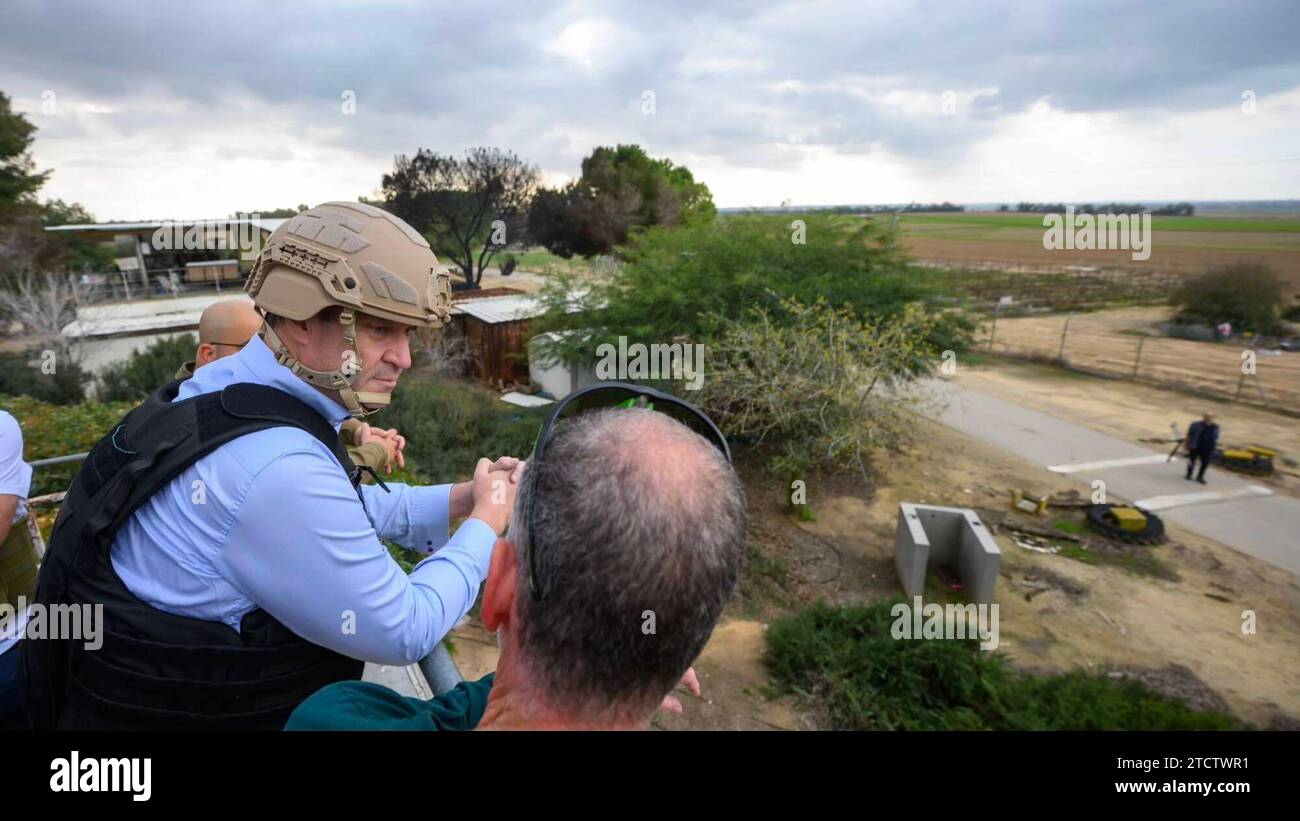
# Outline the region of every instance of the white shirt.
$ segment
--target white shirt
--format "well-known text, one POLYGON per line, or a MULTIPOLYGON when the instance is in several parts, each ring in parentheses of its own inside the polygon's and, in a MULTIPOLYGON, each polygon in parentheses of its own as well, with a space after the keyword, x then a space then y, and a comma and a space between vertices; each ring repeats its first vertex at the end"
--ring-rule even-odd
MULTIPOLYGON (((26 500, 29 494, 33 470, 23 459, 23 442, 21 429, 16 419, 6 411, 0 410, 0 495, 17 495, 18 501, 12 525, 16 527, 26 527, 24 521, 27 514, 26 500)), ((16 644, 19 636, 24 632, 27 619, 27 610, 18 613, 6 628, 4 636, 0 636, 0 654, 4 654, 16 644)))

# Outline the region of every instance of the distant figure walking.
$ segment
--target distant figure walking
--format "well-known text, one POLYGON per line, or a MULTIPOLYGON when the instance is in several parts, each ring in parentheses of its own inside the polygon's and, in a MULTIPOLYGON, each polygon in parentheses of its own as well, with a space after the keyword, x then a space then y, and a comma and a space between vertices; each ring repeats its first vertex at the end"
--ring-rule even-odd
POLYGON ((1205 472, 1217 445, 1219 434, 1219 425, 1215 423, 1213 414, 1206 412, 1200 421, 1193 422, 1189 428, 1185 443, 1188 451, 1188 466, 1185 478, 1190 481, 1198 459, 1201 463, 1195 480, 1205 485, 1205 472))

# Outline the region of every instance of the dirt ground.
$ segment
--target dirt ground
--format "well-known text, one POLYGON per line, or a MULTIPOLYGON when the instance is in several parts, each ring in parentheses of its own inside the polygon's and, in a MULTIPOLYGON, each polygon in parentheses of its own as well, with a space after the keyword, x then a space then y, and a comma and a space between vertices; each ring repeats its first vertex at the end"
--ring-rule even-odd
POLYGON ((1221 428, 1221 439, 1225 445, 1262 445, 1279 451, 1275 475, 1249 479, 1300 497, 1300 420, 1248 405, 1133 382, 1091 376, 1051 366, 998 359, 981 365, 959 366, 954 377, 963 385, 992 395, 1014 395, 1018 404, 1157 450, 1173 445, 1149 440, 1172 440, 1171 423, 1176 423, 1182 433, 1205 411, 1213 412, 1221 428))
MULTIPOLYGON (((997 589, 1001 615, 1001 651, 1025 669, 1063 672, 1075 668, 1136 671, 1158 688, 1181 696, 1196 691, 1211 704, 1217 696, 1237 715, 1262 726, 1283 725, 1300 715, 1300 586, 1294 576, 1171 525, 1169 543, 1150 549, 1150 555, 1165 568, 1166 580, 1104 564, 1090 564, 1064 556, 1032 552, 1017 545, 1007 530, 996 524, 1005 514, 1012 486, 1051 493, 1086 490, 1086 486, 1005 454, 931 422, 919 421, 924 444, 912 454, 881 462, 880 484, 870 493, 809 485, 809 500, 816 511, 816 521, 789 525, 836 548, 841 567, 819 592, 838 602, 860 602, 898 591, 893 564, 893 542, 900 500, 976 507, 995 533, 1004 557, 997 589), (1257 634, 1242 635, 1243 610, 1255 612, 1257 634)), ((1082 519, 1064 514, 1035 520, 1015 514, 1023 523, 1051 529, 1056 521, 1082 519)))
POLYGON ((1205 231, 1158 231, 1151 244, 1149 260, 1133 260, 1131 250, 1051 250, 1043 248, 1043 230, 1039 228, 972 228, 968 226, 928 225, 908 227, 903 243, 911 256, 919 260, 958 263, 1004 262, 1008 264, 1034 264, 1046 266, 1097 265, 1193 274, 1213 265, 1249 261, 1267 264, 1279 274, 1288 297, 1300 293, 1300 233, 1237 233, 1205 231))
MULTIPOLYGON (((1170 318, 1168 307, 1140 307, 1081 313, 1068 317, 1061 315, 1003 318, 997 321, 992 352, 1055 360, 1062 355, 1072 367, 1129 378, 1137 367, 1137 381, 1188 389, 1225 399, 1235 398, 1240 383, 1242 402, 1277 409, 1300 411, 1300 352, 1257 350, 1255 360, 1256 376, 1242 380, 1243 344, 1201 342, 1161 336, 1155 324, 1170 318)), ((981 351, 987 347, 987 338, 980 342, 981 351)))
MULTIPOLYGON (((1001 637, 1000 651, 1022 669, 1055 673, 1080 668, 1139 678, 1160 691, 1190 699, 1197 706, 1227 710, 1262 727, 1297 727, 1300 714, 1300 583, 1287 573, 1171 525, 1169 542, 1147 550, 1158 575, 1027 550, 1016 543, 1002 520, 1051 529, 1057 521, 1080 521, 1079 513, 1064 512, 1039 520, 1008 512, 1009 488, 1020 487, 1041 492, 1087 491, 1085 485, 1005 454, 934 423, 918 419, 920 445, 911 453, 878 459, 870 486, 857 474, 813 477, 807 483, 815 521, 799 522, 784 509, 788 489, 769 478, 756 454, 737 462, 749 497, 752 551, 741 590, 695 665, 703 689, 700 699, 680 691, 684 714, 658 714, 652 726, 663 729, 815 729, 819 719, 791 696, 773 698, 762 659, 764 631, 770 620, 820 599, 857 605, 901 593, 894 565, 893 541, 900 500, 975 507, 990 526, 1003 553, 998 589, 1001 637), (1257 633, 1242 634, 1245 610, 1254 610, 1257 633)), ((482 675, 495 666, 496 643, 475 623, 455 632, 456 657, 466 677, 482 675)))

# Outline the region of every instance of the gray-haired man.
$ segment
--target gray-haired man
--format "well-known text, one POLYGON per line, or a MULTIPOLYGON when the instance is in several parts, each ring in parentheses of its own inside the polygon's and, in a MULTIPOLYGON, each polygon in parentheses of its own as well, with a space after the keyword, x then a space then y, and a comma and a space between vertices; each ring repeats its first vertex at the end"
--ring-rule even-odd
POLYGON ((743 488, 722 452, 706 439, 663 413, 636 409, 594 410, 558 424, 543 459, 530 461, 508 533, 495 547, 480 610, 484 627, 497 633, 501 652, 496 673, 429 701, 407 698, 379 685, 351 682, 328 686, 306 700, 291 717, 286 729, 642 729, 683 675, 697 689, 687 669, 706 643, 737 582, 745 549, 746 517, 743 488))

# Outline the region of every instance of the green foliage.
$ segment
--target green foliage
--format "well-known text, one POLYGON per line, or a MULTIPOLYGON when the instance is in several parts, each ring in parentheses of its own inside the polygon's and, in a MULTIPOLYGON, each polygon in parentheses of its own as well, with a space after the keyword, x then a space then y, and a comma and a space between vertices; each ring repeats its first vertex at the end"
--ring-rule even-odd
MULTIPOLYGON (((565 361, 590 360, 600 343, 615 343, 622 334, 632 343, 667 343, 680 336, 696 343, 715 337, 726 319, 739 319, 751 307, 777 310, 786 297, 796 297, 808 305, 823 296, 831 305, 846 307, 862 320, 878 320, 900 315, 907 305, 932 295, 924 285, 908 276, 884 228, 859 218, 808 214, 801 216, 806 226, 802 244, 795 242, 791 216, 745 215, 675 228, 654 228, 635 234, 623 252, 626 262, 605 281, 575 292, 576 281, 562 275, 553 277, 541 293, 549 313, 533 323, 536 330, 574 330, 546 348, 550 354, 565 361), (570 314, 564 309, 575 300, 583 312, 570 314)), ((922 344, 935 351, 965 349, 974 326, 958 313, 940 313, 922 344)))
POLYGON ((85 374, 74 364, 56 361, 55 373, 49 374, 43 373, 41 368, 43 351, 36 349, 30 349, 24 352, 0 352, 0 395, 25 396, 41 401, 62 404, 79 403, 84 401, 85 374))
MULTIPOLYGON (((95 272, 114 270, 115 260, 112 247, 101 242, 88 240, 73 233, 57 233, 50 235, 52 243, 56 244, 63 257, 63 264, 72 272, 88 271, 95 272)), ((96 223, 95 216, 79 203, 66 203, 58 198, 46 202, 42 207, 42 223, 47 226, 96 223)))
POLYGON ((978 639, 906 640, 891 637, 895 599, 862 607, 835 607, 823 602, 772 623, 766 634, 765 661, 777 690, 784 693, 798 693, 814 701, 837 730, 1136 730, 1243 729, 1231 716, 1195 710, 1182 701, 1159 694, 1139 683, 1079 671, 1052 677, 1016 672, 1000 656, 979 650, 978 639))
POLYGON ((77 203, 66 203, 60 199, 54 199, 46 202, 43 207, 42 221, 45 226, 51 226, 92 223, 96 221, 94 215, 83 206, 77 203))
POLYGON ((0 91, 0 212, 12 205, 33 202, 34 194, 43 184, 51 171, 36 172, 29 152, 37 128, 23 114, 12 110, 10 98, 0 91))
POLYGON ((540 189, 531 205, 527 222, 530 239, 566 259, 576 254, 587 257, 608 253, 616 246, 626 242, 632 229, 658 225, 668 226, 711 221, 717 215, 708 186, 696 182, 690 170, 669 160, 650 158, 639 145, 619 145, 615 148, 598 147, 583 160, 581 177, 559 190, 540 189))
POLYGON ((1266 333, 1276 330, 1283 301, 1282 287, 1279 278, 1266 264, 1252 262, 1235 262, 1211 268, 1201 275, 1184 283, 1171 297, 1170 303, 1179 310, 1179 319, 1213 325, 1226 321, 1232 323, 1235 329, 1266 333))
MULTIPOLYGON (((24 459, 28 461, 85 452, 110 431, 133 406, 131 402, 88 402, 66 405, 47 403, 25 396, 0 396, 0 404, 19 421, 24 440, 24 459)), ((81 462, 40 468, 35 471, 30 495, 34 496, 66 490, 82 464, 81 462)))
POLYGON ((470 477, 479 457, 495 458, 506 455, 528 458, 545 413, 545 409, 522 409, 500 402, 495 395, 468 383, 452 380, 433 380, 423 373, 407 374, 393 394, 392 404, 369 420, 374 426, 398 429, 407 440, 406 456, 429 481, 438 483, 462 481, 470 477))
POLYGON ((102 401, 141 401, 158 388, 174 379, 177 370, 183 363, 195 359, 197 340, 193 334, 183 334, 175 337, 155 339, 143 352, 137 348, 129 359, 109 365, 100 373, 96 397, 102 401))
POLYGON ((913 406, 918 399, 908 385, 910 375, 928 370, 927 357, 934 355, 925 343, 937 318, 913 303, 898 314, 881 320, 859 320, 848 307, 832 308, 823 297, 810 306, 788 297, 773 312, 759 307, 742 320, 720 319, 718 338, 707 346, 706 375, 698 398, 728 435, 762 441, 772 436, 782 447, 770 466, 776 473, 797 478, 813 468, 857 467, 866 476, 866 462, 873 448, 899 448, 914 427, 913 406))

